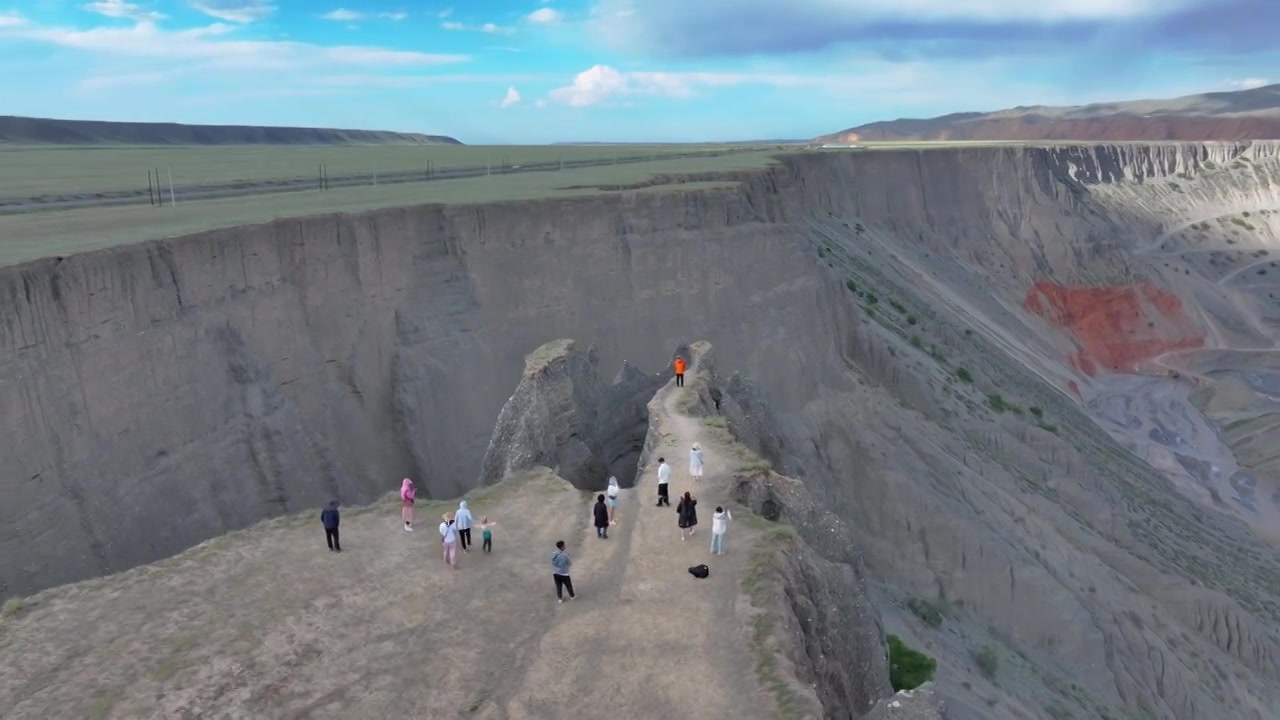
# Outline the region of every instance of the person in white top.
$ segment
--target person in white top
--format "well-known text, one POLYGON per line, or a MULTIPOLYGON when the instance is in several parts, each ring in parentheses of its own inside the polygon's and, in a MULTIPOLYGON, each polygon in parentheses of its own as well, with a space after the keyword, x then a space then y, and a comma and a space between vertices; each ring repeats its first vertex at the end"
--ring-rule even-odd
POLYGON ((616 477, 610 476, 608 483, 607 496, 609 519, 611 525, 617 524, 616 515, 616 510, 619 502, 620 488, 616 477))
POLYGON ((695 481, 699 480, 703 476, 704 468, 704 461, 702 452, 700 448, 700 444, 695 442, 690 452, 689 467, 689 472, 695 481))
POLYGON ((458 536, 453 513, 444 513, 443 520, 439 527, 439 531, 442 539, 443 558, 445 563, 457 571, 456 561, 458 536))
POLYGON ((658 499, 657 506, 670 506, 669 497, 669 482, 671 474, 670 466, 666 464, 665 459, 660 457, 658 471, 658 499))
POLYGON ((723 540, 728 524, 732 519, 731 514, 727 508, 717 506, 712 518, 711 545, 710 550, 712 554, 719 555, 724 555, 723 544, 723 540))

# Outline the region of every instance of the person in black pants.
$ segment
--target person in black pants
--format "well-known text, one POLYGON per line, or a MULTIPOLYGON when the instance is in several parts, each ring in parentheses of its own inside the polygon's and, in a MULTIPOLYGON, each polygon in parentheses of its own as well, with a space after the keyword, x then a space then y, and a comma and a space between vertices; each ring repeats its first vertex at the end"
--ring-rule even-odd
POLYGON ((566 589, 571 600, 576 597, 570 575, 570 568, 572 564, 569 554, 565 550, 565 542, 561 540, 556 542, 556 550, 552 557, 553 576, 558 602, 564 602, 563 593, 566 589))
POLYGON ((335 552, 341 552, 339 537, 339 530, 340 518, 338 508, 338 501, 332 500, 321 514, 321 520, 325 530, 326 540, 329 550, 335 552))
POLYGON ((594 514, 594 523, 598 537, 602 539, 607 539, 607 532, 610 524, 609 511, 605 501, 605 494, 599 494, 593 510, 594 514))

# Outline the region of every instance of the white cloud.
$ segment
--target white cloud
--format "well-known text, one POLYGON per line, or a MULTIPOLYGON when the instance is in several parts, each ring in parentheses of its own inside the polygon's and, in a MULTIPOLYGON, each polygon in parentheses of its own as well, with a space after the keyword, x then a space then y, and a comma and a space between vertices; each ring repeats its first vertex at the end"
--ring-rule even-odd
POLYGON ((441 27, 446 30, 453 31, 480 32, 490 34, 510 34, 514 33, 514 28, 504 26, 500 26, 493 23, 486 23, 474 26, 454 21, 441 22, 441 27))
POLYGON ((548 95, 553 101, 573 107, 585 107, 620 98, 634 96, 652 96, 672 98, 685 98, 693 96, 700 87, 724 87, 745 84, 761 84, 779 87, 819 87, 833 83, 830 77, 769 73, 664 72, 623 72, 606 65, 596 65, 576 75, 571 85, 552 90, 548 95))
POLYGON ((1225 84, 1235 89, 1252 89, 1268 85, 1271 81, 1261 78, 1245 78, 1236 80, 1232 79, 1227 80, 1225 84))
POLYGON ((167 16, 155 11, 147 10, 136 4, 122 0, 100 0, 81 5, 84 10, 108 17, 134 20, 139 21, 152 21, 162 19, 167 16))
POLYGON ((259 70, 299 69, 331 66, 398 67, 417 67, 466 62, 469 56, 408 51, 365 46, 323 46, 294 41, 244 40, 234 38, 237 27, 221 23, 203 27, 172 31, 159 28, 152 22, 142 21, 131 27, 101 27, 85 30, 56 27, 20 26, 7 34, 109 57, 161 60, 170 65, 187 61, 211 67, 259 70))
POLYGON ((0 13, 0 27, 17 27, 25 24, 25 19, 21 16, 15 13, 0 13))
POLYGON ((453 12, 453 8, 445 8, 437 12, 437 17, 442 19, 451 16, 453 12))
POLYGON ((343 8, 339 8, 328 12, 320 16, 323 19, 334 21, 348 22, 358 20, 364 17, 363 13, 357 12, 343 8))
POLYGON ((548 24, 557 22, 561 20, 563 16, 558 12, 551 8, 545 7, 534 11, 525 18, 527 22, 538 24, 548 24))
MULTIPOLYGON (((340 22, 350 22, 364 19, 371 16, 363 12, 350 10, 345 8, 338 8, 319 16, 323 19, 340 22)), ((404 12, 377 12, 376 17, 381 19, 385 19, 397 22, 405 19, 409 16, 404 12)))
POLYGON ((447 84, 508 84, 518 82, 552 82, 555 78, 536 73, 522 74, 489 74, 469 73, 447 74, 424 74, 420 75, 402 74, 381 75, 370 73, 336 74, 314 75, 307 77, 304 83, 316 85, 367 88, 413 88, 447 84))
POLYGON ((544 108, 547 106, 546 99, 538 98, 535 102, 535 106, 539 108, 544 108))
POLYGON ((202 13, 223 21, 241 24, 245 24, 264 19, 275 12, 277 6, 269 4, 267 0, 190 0, 189 4, 194 9, 202 13))
POLYGON ((499 101, 498 106, 503 109, 509 108, 517 104, 521 101, 521 96, 514 86, 510 86, 507 90, 503 98, 499 101))

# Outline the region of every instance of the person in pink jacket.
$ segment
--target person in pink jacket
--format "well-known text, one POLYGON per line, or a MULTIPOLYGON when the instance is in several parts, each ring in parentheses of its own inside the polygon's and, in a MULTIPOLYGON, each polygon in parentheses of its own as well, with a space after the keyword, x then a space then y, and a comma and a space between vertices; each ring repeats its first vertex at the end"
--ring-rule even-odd
POLYGON ((402 480, 402 487, 400 493, 402 504, 402 519, 404 523, 404 530, 407 532, 412 532, 412 526, 414 511, 415 491, 413 483, 410 479, 406 478, 402 480))

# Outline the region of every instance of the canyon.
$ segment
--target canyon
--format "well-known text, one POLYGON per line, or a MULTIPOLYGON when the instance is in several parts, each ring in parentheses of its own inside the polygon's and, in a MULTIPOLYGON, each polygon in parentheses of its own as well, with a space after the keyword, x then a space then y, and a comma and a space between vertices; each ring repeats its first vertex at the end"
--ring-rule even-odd
POLYGON ((659 178, 588 197, 469 205, 424 205, 267 222, 29 262, 0 270, 0 425, 9 439, 0 452, 7 475, 0 492, 0 596, 25 597, 154 563, 260 521, 316 509, 333 496, 347 505, 373 503, 411 476, 431 499, 451 499, 532 464, 559 465, 578 489, 601 490, 604 472, 646 471, 644 403, 667 381, 672 351, 704 339, 712 345, 730 433, 771 470, 742 473, 733 483, 735 501, 795 528, 801 546, 782 575, 801 598, 787 615, 797 676, 809 677, 827 717, 857 717, 876 697, 847 667, 873 667, 874 649, 827 646, 810 625, 874 633, 877 624, 938 659, 936 690, 950 718, 1273 718, 1280 703, 1280 486, 1277 482, 1276 272, 1268 272, 1280 229, 1280 145, 1259 142, 909 149, 781 154, 768 168, 659 178), (524 385, 532 352, 561 337, 591 351, 568 359, 553 403, 524 385), (875 608, 853 620, 823 613, 845 601, 875 608), (822 585, 818 579, 856 576, 866 593, 822 585), (999 670, 976 663, 989 650, 999 670))

